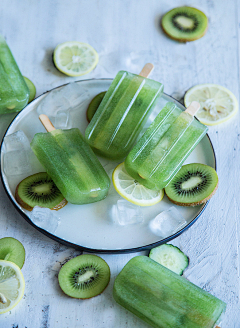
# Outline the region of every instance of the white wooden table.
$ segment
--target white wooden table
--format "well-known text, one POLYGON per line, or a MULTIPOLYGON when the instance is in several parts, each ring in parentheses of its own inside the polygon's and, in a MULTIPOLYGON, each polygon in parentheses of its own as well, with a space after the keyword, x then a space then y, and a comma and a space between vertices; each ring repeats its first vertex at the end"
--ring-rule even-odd
MULTIPOLYGON (((119 0, 113 1, 101 0, 48 0, 36 1, 0 0, 0 31, 6 38, 23 74, 32 80, 37 88, 37 95, 65 83, 80 79, 67 77, 56 70, 52 62, 52 53, 57 44, 65 41, 76 40, 89 43, 99 52, 100 60, 96 69, 81 79, 108 77, 114 77, 118 70, 123 69, 138 72, 146 61, 154 62, 156 68, 151 77, 163 83, 165 87, 165 92, 178 99, 182 98, 185 91, 195 84, 204 83, 215 83, 228 87, 238 98, 239 94, 239 62, 240 4, 238 0, 206 0, 189 2, 178 0, 159 1, 155 0, 119 0), (159 27, 159 17, 171 8, 186 4, 196 7, 204 11, 209 18, 209 30, 202 39, 182 45, 167 38, 159 27)), ((12 311, 0 316, 0 328, 77 328, 81 327, 98 328, 142 328, 147 326, 137 318, 116 304, 112 297, 112 288, 115 277, 128 260, 137 254, 111 255, 101 255, 108 263, 112 273, 110 284, 102 295, 95 298, 83 301, 69 298, 62 293, 58 285, 57 276, 62 261, 79 253, 52 240, 37 231, 26 222, 14 208, 0 184, 0 237, 11 236, 21 241, 26 249, 26 260, 22 271, 26 281, 25 297, 12 311)), ((239 247, 240 243, 239 202, 240 189, 239 185, 240 137, 239 115, 225 123, 209 129, 209 134, 215 149, 217 160, 217 169, 220 181, 219 189, 202 215, 195 224, 174 241, 190 258, 190 265, 185 274, 189 280, 223 300, 227 303, 227 310, 222 322, 221 328, 240 328, 239 275, 239 247)), ((0 116, 1 137, 5 130, 8 119, 0 116)))

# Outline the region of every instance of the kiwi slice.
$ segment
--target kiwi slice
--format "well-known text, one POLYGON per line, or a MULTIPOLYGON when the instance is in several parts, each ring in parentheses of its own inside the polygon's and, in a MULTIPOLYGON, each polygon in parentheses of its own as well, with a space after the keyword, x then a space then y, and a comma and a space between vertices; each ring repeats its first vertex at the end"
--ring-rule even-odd
POLYGON ((102 92, 96 95, 91 101, 87 109, 87 111, 86 113, 88 122, 90 122, 95 113, 101 102, 103 98, 106 93, 106 91, 102 92))
POLYGON ((203 164, 197 163, 191 163, 183 166, 170 182, 166 188, 165 187, 165 192, 168 198, 174 203, 181 206, 194 206, 199 205, 205 203, 213 196, 217 189, 218 185, 218 176, 215 170, 211 167, 203 164))
POLYGON ((29 103, 35 98, 36 92, 36 88, 32 81, 28 79, 28 78, 24 76, 24 79, 28 87, 30 92, 29 96, 29 100, 28 103, 29 103))
POLYGON ((32 212, 33 207, 37 206, 49 208, 55 210, 59 210, 67 204, 66 200, 57 187, 49 175, 45 172, 41 172, 30 176, 21 181, 18 185, 15 192, 15 197, 17 202, 24 208, 32 212))
POLYGON ((168 12, 162 17, 161 24, 164 32, 171 38, 180 42, 193 41, 200 38, 205 35, 208 27, 208 19, 205 14, 201 11, 192 7, 184 6, 182 7, 178 7, 173 9, 168 12))
POLYGON ((59 284, 64 293, 73 298, 86 299, 94 297, 100 294, 107 286, 110 280, 110 270, 108 264, 101 258, 95 255, 87 255, 78 256, 70 260, 65 264, 64 264, 59 273, 58 278, 59 284))
POLYGON ((13 262, 17 265, 18 265, 20 269, 22 268, 25 260, 25 250, 21 242, 14 238, 10 237, 0 238, 0 260, 4 260, 13 262))

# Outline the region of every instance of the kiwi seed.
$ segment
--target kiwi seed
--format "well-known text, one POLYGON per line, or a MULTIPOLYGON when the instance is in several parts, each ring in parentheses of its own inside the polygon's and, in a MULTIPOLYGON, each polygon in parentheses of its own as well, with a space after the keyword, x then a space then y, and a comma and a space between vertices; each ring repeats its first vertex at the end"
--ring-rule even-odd
POLYGON ((180 42, 193 41, 200 38, 205 35, 208 27, 208 19, 204 13, 196 8, 184 6, 185 7, 178 7, 171 10, 164 15, 161 21, 161 25, 165 33, 171 38, 180 42))
POLYGON ((174 203, 181 206, 194 206, 206 203, 214 194, 218 187, 218 177, 216 171, 211 167, 203 164, 197 163, 191 163, 183 166, 170 182, 165 189, 166 194, 169 199, 174 203))
POLYGON ((87 109, 87 111, 86 113, 88 122, 90 122, 95 113, 99 106, 103 98, 106 93, 106 91, 102 92, 96 95, 91 101, 87 109))
POLYGON ((32 212, 33 207, 37 206, 49 208, 55 210, 59 210, 67 204, 66 200, 57 187, 49 175, 45 172, 41 172, 30 176, 21 181, 18 185, 15 192, 15 197, 17 202, 24 208, 32 212))
POLYGON ((110 270, 108 264, 101 258, 95 255, 90 255, 81 255, 73 258, 63 265, 59 273, 58 278, 59 284, 64 293, 73 298, 86 299, 100 295, 107 286, 110 280, 110 270))

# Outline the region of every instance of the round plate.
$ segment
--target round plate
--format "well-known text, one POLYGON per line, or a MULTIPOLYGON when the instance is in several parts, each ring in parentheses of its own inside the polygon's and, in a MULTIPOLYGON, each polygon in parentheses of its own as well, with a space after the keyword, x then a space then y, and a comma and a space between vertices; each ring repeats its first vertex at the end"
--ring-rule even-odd
MULTIPOLYGON (((191 208, 174 206, 182 215, 187 222, 182 229, 164 239, 154 234, 149 228, 149 222, 157 215, 164 210, 169 209, 173 204, 169 202, 166 195, 160 203, 150 207, 141 207, 144 219, 143 223, 123 226, 116 223, 112 214, 114 206, 117 200, 122 198, 115 191, 112 184, 110 188, 110 195, 105 199, 97 203, 82 205, 67 204, 64 208, 56 212, 60 219, 60 223, 54 234, 40 228, 33 223, 30 218, 30 212, 23 209, 15 200, 14 196, 16 185, 25 177, 14 176, 8 177, 4 174, 3 159, 3 143, 1 149, 1 172, 3 184, 8 195, 13 204, 24 218, 37 229, 51 238, 71 247, 91 252, 114 253, 135 252, 151 248, 175 238, 196 221, 208 204, 191 208)), ((87 126, 86 111, 87 107, 92 98, 97 94, 108 89, 111 83, 112 79, 84 80, 75 82, 87 96, 85 100, 77 109, 71 110, 71 115, 72 127, 78 127, 83 134, 87 126)), ((35 133, 45 131, 38 118, 38 114, 36 109, 42 99, 53 89, 38 97, 28 105, 14 118, 5 135, 8 135, 22 129, 29 139, 31 141, 35 133)), ((207 134, 191 154, 185 164, 193 162, 197 162, 209 165, 216 169, 216 160, 214 150, 207 134)), ((148 127, 164 104, 168 101, 174 102, 182 110, 186 109, 179 102, 164 93, 158 102, 153 112, 145 125, 148 127)), ((115 163, 100 158, 100 160, 108 173, 119 163, 115 163)), ((62 86, 55 89, 62 88, 62 86)))

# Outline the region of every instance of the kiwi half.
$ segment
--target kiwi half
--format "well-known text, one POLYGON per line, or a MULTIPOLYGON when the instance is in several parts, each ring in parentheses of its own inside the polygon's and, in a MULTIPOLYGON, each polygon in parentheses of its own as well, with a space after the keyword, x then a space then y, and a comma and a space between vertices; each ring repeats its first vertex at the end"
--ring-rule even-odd
POLYGON ((86 116, 87 114, 87 121, 90 123, 91 120, 99 106, 103 98, 106 93, 106 91, 105 91, 96 95, 91 101, 87 109, 86 116))
POLYGON ((0 260, 4 260, 13 262, 17 265, 18 265, 20 269, 22 268, 25 261, 25 250, 21 242, 14 238, 10 237, 0 238, 0 260))
POLYGON ((16 188, 15 195, 16 201, 24 208, 32 212, 33 206, 38 206, 48 208, 55 210, 59 210, 67 204, 67 201, 61 193, 49 175, 45 172, 41 172, 30 176, 21 181, 16 188))
POLYGON ((205 203, 213 196, 216 191, 218 187, 218 176, 215 170, 211 167, 203 164, 197 163, 190 164, 184 165, 174 177, 165 189, 165 192, 168 198, 174 203, 181 206, 194 206, 199 205, 205 203))
POLYGON ((101 258, 95 255, 87 255, 78 256, 70 260, 65 264, 64 264, 59 273, 58 278, 59 284, 63 292, 69 296, 74 298, 85 299, 91 298, 96 296, 103 292, 103 291, 107 286, 110 280, 110 270, 108 264, 101 258))
POLYGON ((194 41, 198 39, 205 35, 208 27, 208 19, 205 14, 201 11, 195 8, 191 7, 184 6, 182 7, 178 7, 173 9, 168 12, 162 17, 161 24, 163 31, 171 38, 180 42, 194 41))

